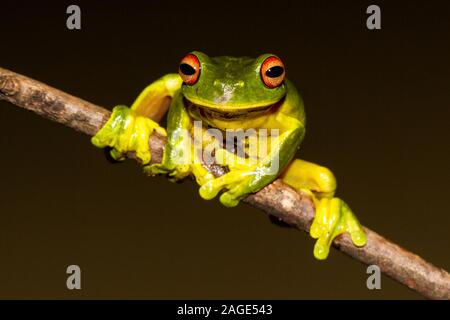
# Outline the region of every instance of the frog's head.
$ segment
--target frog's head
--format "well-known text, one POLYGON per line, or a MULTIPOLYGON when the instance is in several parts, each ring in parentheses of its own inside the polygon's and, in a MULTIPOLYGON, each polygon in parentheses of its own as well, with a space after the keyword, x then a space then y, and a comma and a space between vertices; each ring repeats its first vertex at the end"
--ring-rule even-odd
POLYGON ((234 115, 265 110, 282 100, 286 94, 286 86, 284 82, 285 74, 285 69, 281 59, 272 54, 265 54, 254 59, 245 57, 241 58, 229 57, 228 56, 211 58, 200 52, 195 51, 185 56, 181 61, 179 68, 179 74, 183 80, 182 93, 185 99, 203 109, 214 112, 234 115))

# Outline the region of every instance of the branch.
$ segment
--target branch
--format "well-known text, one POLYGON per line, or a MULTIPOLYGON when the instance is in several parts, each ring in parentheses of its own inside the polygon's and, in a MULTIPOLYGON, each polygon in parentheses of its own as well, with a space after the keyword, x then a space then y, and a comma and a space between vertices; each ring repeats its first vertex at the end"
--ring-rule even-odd
MULTIPOLYGON (((435 266, 416 255, 388 240, 368 228, 364 227, 367 237, 367 244, 361 248, 355 247, 347 234, 340 235, 333 242, 334 247, 366 265, 378 265, 383 273, 430 299, 450 299, 450 276, 448 272, 435 266)), ((110 111, 26 77, 4 69, 0 68, 0 100, 5 100, 15 105, 32 111, 46 118, 63 124, 76 130, 91 136, 95 134, 105 123, 110 115, 110 111)), ((278 179, 258 192, 247 197, 244 201, 258 208, 303 231, 308 232, 314 216, 314 204, 311 198, 303 193, 299 193, 278 179)), ((149 141, 153 162, 160 162, 166 138, 153 133, 149 141)), ((224 173, 223 169, 217 166, 213 166, 208 169, 218 176, 224 173)))

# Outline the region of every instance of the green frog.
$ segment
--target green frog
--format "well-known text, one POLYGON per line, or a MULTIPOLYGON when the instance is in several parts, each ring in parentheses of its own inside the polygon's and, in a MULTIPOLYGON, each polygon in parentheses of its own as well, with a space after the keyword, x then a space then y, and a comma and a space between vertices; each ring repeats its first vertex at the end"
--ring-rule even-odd
POLYGON ((109 120, 92 139, 92 143, 99 148, 110 147, 112 158, 123 161, 127 152, 134 152, 146 172, 153 175, 164 174, 174 181, 193 175, 200 187, 199 192, 201 197, 208 200, 220 195, 221 203, 229 207, 235 206, 246 196, 259 190, 278 178, 295 189, 309 193, 315 202, 316 214, 310 229, 311 236, 316 239, 314 255, 318 260, 326 259, 333 239, 340 234, 348 231, 355 246, 363 246, 366 242, 366 236, 359 222, 347 204, 339 198, 335 197, 336 179, 329 169, 307 161, 294 158, 305 134, 305 113, 302 99, 295 87, 285 76, 286 72, 285 65, 279 57, 273 54, 263 54, 256 58, 223 56, 211 57, 196 50, 186 55, 180 62, 177 73, 167 74, 144 89, 130 108, 123 105, 115 106, 109 120), (154 131, 167 137, 162 163, 152 164, 148 141, 154 131), (204 152, 207 148, 210 160, 227 167, 227 173, 215 178, 205 165, 204 152), (252 129, 253 135, 236 135, 231 139, 217 137, 216 133, 245 132, 252 129), (167 130, 157 124, 167 112, 167 130), (263 148, 251 148, 262 141, 267 145, 263 148), (193 139, 200 133, 202 139, 193 139))

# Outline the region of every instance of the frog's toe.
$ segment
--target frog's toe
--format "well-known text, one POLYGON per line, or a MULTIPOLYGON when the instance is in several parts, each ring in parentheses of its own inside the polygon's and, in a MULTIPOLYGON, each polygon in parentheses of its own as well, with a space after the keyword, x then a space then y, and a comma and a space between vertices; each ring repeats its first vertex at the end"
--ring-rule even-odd
POLYGON ((177 165, 179 166, 165 164, 164 162, 159 164, 154 164, 148 165, 143 168, 145 173, 152 176, 157 175, 168 175, 169 180, 176 182, 185 178, 189 175, 191 171, 189 165, 177 165))
POLYGON ((313 253, 317 260, 323 260, 327 258, 329 253, 330 247, 327 242, 329 241, 324 241, 323 239, 319 238, 316 242, 313 253))
POLYGON ((233 207, 238 205, 240 201, 244 198, 250 193, 248 179, 244 179, 244 181, 242 181, 227 191, 223 193, 220 197, 220 202, 226 206, 229 207, 233 207))
POLYGON ((199 193, 202 198, 206 200, 210 200, 214 198, 219 192, 221 188, 215 182, 216 179, 208 181, 202 185, 199 189, 199 193))
POLYGON ((356 217, 346 203, 342 201, 342 214, 345 221, 345 225, 346 231, 350 234, 352 241, 355 245, 360 247, 365 245, 367 240, 366 235, 362 227, 356 217))
POLYGON ((317 259, 324 260, 328 255, 329 251, 334 235, 340 215, 340 208, 341 204, 339 198, 322 198, 319 202, 316 208, 316 214, 310 229, 310 233, 313 238, 317 239, 314 249, 314 255, 317 259))
POLYGON ((352 241, 356 246, 361 247, 365 245, 367 240, 366 236, 363 230, 357 230, 359 231, 354 231, 350 233, 352 241))
POLYGON ((204 173, 200 173, 195 171, 193 171, 196 181, 199 186, 201 186, 211 181, 215 178, 213 174, 209 172, 204 173))
POLYGON ((170 172, 170 168, 162 164, 150 164, 152 165, 147 165, 143 167, 143 171, 148 175, 155 176, 153 175, 166 174, 169 172, 170 172))
POLYGON ((99 148, 105 148, 105 147, 109 146, 109 141, 111 141, 111 137, 104 135, 97 134, 91 138, 91 143, 95 146, 99 148))
POLYGON ((240 197, 238 197, 232 193, 230 192, 225 192, 219 198, 221 203, 227 207, 234 207, 238 205, 240 200, 240 197))
POLYGON ((149 150, 145 150, 145 149, 143 150, 136 150, 136 156, 142 164, 148 164, 151 160, 151 154, 149 150))
POLYGON ((176 182, 177 181, 182 180, 191 174, 190 165, 185 164, 187 165, 185 165, 177 165, 174 170, 170 171, 169 174, 169 179, 176 182))
POLYGON ((112 158, 117 161, 121 161, 125 160, 126 157, 125 156, 123 153, 114 148, 112 148, 109 153, 112 158))

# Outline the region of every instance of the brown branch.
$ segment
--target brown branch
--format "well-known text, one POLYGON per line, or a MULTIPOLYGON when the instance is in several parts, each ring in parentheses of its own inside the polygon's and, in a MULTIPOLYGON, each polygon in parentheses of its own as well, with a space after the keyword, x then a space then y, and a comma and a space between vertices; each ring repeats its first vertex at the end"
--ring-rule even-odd
MULTIPOLYGON (((401 283, 431 299, 450 299, 450 275, 444 270, 435 266, 416 255, 391 242, 368 228, 364 228, 367 234, 367 245, 361 248, 355 247, 346 233, 335 239, 334 244, 336 248, 363 263, 369 265, 378 265, 382 272, 401 283)), ((88 135, 93 135, 104 125, 110 114, 108 110, 85 101, 26 77, 0 68, 0 99, 8 101, 13 104, 32 111, 44 117, 63 124, 88 135)), ((299 193, 278 180, 246 198, 245 202, 262 210, 301 230, 308 232, 314 215, 314 202, 305 194, 299 193)), ((163 137, 156 135, 152 135, 149 142, 154 162, 160 162, 165 142, 163 137)), ((219 166, 209 168, 216 175, 223 175, 223 171, 219 166)))

